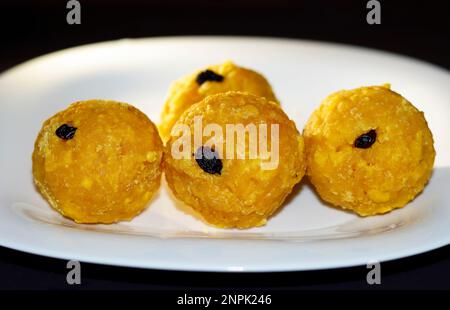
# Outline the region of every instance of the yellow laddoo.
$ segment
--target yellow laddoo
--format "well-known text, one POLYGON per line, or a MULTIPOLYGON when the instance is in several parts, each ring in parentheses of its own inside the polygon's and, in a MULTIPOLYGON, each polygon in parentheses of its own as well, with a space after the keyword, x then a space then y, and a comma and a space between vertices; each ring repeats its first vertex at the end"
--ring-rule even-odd
POLYGON ((390 90, 389 85, 346 90, 335 93, 326 98, 310 118, 304 130, 307 162, 307 174, 321 197, 332 204, 355 212, 361 216, 367 216, 385 213, 397 208, 401 208, 422 191, 431 175, 435 156, 433 138, 423 114, 402 96, 390 90))
POLYGON ((74 103, 64 110, 46 120, 36 140, 32 158, 34 181, 39 191, 57 211, 79 223, 111 223, 122 220, 129 220, 145 209, 153 195, 159 187, 162 169, 161 165, 163 150, 163 146, 156 127, 142 112, 128 104, 102 100, 88 100, 74 103))
POLYGON ((260 74, 254 71, 244 68, 238 66, 229 61, 222 64, 211 66, 184 77, 174 82, 170 88, 168 97, 163 108, 161 116, 161 123, 159 126, 160 133, 165 143, 170 136, 171 128, 185 110, 195 103, 210 95, 230 91, 243 91, 267 98, 269 100, 278 102, 268 81, 260 74))
POLYGON ((167 182, 175 196, 193 209, 212 225, 224 228, 245 228, 264 225, 268 217, 277 210, 295 185, 303 177, 306 168, 303 139, 293 123, 277 104, 262 97, 240 92, 228 92, 210 96, 186 110, 174 126, 174 132, 180 129, 176 135, 172 136, 166 145, 163 165, 167 182), (179 149, 185 152, 185 157, 178 156, 179 149), (199 117, 204 131, 199 131, 199 117), (197 146, 195 140, 196 133, 200 136, 197 146), (211 130, 208 136, 208 126, 211 130), (256 142, 258 151, 254 148, 256 142))

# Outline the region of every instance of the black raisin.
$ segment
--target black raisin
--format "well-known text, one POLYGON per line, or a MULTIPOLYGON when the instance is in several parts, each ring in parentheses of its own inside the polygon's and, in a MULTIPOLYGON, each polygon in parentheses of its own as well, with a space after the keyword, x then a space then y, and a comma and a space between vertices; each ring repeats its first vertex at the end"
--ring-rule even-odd
POLYGON ((354 145, 355 147, 365 149, 369 148, 375 143, 377 136, 377 134, 375 130, 373 129, 369 131, 368 132, 361 135, 355 140, 354 145))
POLYGON ((223 165, 221 160, 215 150, 210 148, 211 147, 203 146, 198 148, 195 155, 195 160, 202 170, 210 174, 216 174, 221 175, 223 165))
POLYGON ((224 78, 223 76, 216 73, 211 70, 206 70, 199 73, 196 79, 196 83, 197 81, 198 85, 202 85, 204 82, 209 81, 222 82, 224 78))
POLYGON ((66 140, 72 139, 74 136, 77 129, 76 127, 71 126, 67 124, 62 124, 55 132, 55 134, 60 138, 66 140))

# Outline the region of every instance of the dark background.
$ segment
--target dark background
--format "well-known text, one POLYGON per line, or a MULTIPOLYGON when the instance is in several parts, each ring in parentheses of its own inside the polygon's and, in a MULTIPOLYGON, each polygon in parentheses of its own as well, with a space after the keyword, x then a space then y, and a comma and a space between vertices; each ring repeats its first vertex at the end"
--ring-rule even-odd
MULTIPOLYGON (((67 25, 66 20, 66 0, 15 1, 3 0, 0 5, 0 72, 29 59, 53 51, 82 44, 128 37, 140 37, 182 35, 230 35, 286 37, 339 42, 376 48, 412 56, 450 69, 450 1, 408 1, 380 0, 382 10, 381 25, 367 25, 366 20, 366 0, 309 1, 263 0, 238 1, 174 0, 145 1, 141 0, 81 0, 81 25, 67 25)), ((66 262, 18 252, 0 247, 0 289, 113 289, 136 288, 141 289, 243 288, 288 289, 306 288, 319 289, 450 289, 450 245, 434 251, 413 257, 382 264, 382 285, 370 286, 366 283, 367 268, 360 267, 323 271, 255 274, 221 274, 156 271, 82 264, 82 284, 74 287, 66 284, 66 262)))

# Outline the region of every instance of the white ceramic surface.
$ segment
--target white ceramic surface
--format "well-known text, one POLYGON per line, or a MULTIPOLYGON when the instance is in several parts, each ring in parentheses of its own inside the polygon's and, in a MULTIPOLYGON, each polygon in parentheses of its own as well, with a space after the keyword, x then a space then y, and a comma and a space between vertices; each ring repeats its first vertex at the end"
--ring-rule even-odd
POLYGON ((83 46, 54 53, 29 61, 0 75, 0 245, 19 250, 53 257, 105 264, 161 269, 209 271, 279 271, 319 269, 350 266, 405 257, 450 244, 450 75, 447 71, 420 61, 387 53, 354 47, 317 42, 256 38, 185 37, 126 40, 83 46), (174 201, 164 184, 148 209, 132 221, 111 225, 77 225, 52 210, 33 187, 31 171, 31 155, 35 138, 43 121, 72 102, 92 98, 114 99, 135 105, 157 122, 170 82, 175 79, 205 65, 219 63, 227 59, 261 72, 269 79, 286 112, 301 130, 312 111, 330 93, 341 89, 390 82, 394 90, 404 95, 424 112, 434 134, 437 157, 433 176, 425 191, 406 207, 383 216, 364 218, 324 205, 308 184, 299 185, 283 207, 264 227, 241 231, 216 229, 189 215, 187 209, 174 201))

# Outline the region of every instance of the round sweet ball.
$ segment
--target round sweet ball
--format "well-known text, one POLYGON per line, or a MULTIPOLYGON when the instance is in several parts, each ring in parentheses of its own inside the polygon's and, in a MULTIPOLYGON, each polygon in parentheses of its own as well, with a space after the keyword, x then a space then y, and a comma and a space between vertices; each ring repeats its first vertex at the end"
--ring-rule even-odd
POLYGON ((186 110, 174 126, 174 134, 165 146, 164 169, 167 182, 175 197, 189 206, 209 223, 220 228, 247 228, 264 225, 269 217, 280 207, 287 196, 302 178, 305 172, 304 143, 301 135, 294 124, 277 104, 262 97, 240 92, 228 92, 210 96, 186 110))
POLYGON ((79 223, 110 223, 131 219, 145 209, 153 195, 159 188, 162 169, 161 165, 163 150, 163 146, 156 127, 142 112, 130 105, 113 101, 99 100, 90 100, 73 103, 65 110, 58 113, 45 121, 36 140, 32 157, 34 181, 39 191, 57 211, 79 223))
POLYGON ((168 140, 172 127, 184 111, 192 105, 211 95, 229 91, 239 91, 248 92, 258 96, 262 96, 271 101, 278 102, 268 81, 260 74, 252 70, 240 67, 229 61, 222 64, 210 66, 206 68, 199 70, 174 82, 170 88, 161 116, 161 122, 159 126, 160 133, 164 142, 168 140))
POLYGON ((432 134, 422 113, 403 97, 390 89, 390 85, 384 85, 339 91, 326 98, 310 118, 304 130, 307 159, 307 175, 321 197, 326 201, 336 206, 353 211, 362 216, 382 214, 404 206, 423 190, 432 172, 435 155, 432 134))

